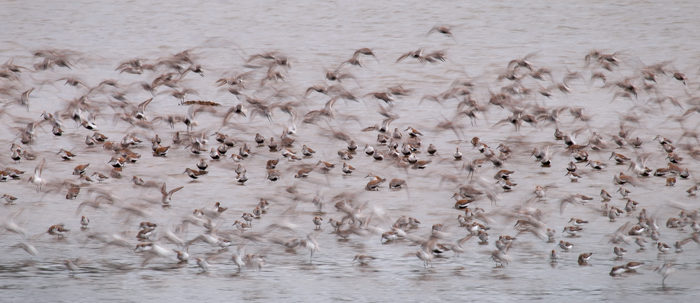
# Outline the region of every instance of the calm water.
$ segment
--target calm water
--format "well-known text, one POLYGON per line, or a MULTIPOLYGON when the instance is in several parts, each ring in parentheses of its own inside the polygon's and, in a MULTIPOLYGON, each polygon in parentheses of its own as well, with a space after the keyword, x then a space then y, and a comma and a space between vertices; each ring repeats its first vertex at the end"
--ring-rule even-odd
MULTIPOLYGON (((78 52, 74 66, 38 72, 23 71, 12 97, 33 86, 28 108, 7 100, 0 139, 7 153, 26 123, 38 120, 42 111, 58 112, 85 90, 64 85, 60 77, 77 76, 91 86, 109 78, 125 85, 128 102, 134 105, 152 96, 131 83, 154 80, 156 73, 134 75, 113 71, 120 62, 133 58, 155 60, 189 49, 204 71, 203 77, 190 73, 181 84, 198 92, 186 99, 219 101, 221 112, 242 101, 214 84, 217 79, 247 71, 245 60, 254 54, 276 50, 290 57, 291 64, 284 81, 257 88, 264 71, 255 72, 245 94, 270 101, 278 91, 282 101, 300 100, 308 86, 327 83, 323 76, 362 47, 372 48, 377 58, 360 57, 364 67, 345 66, 354 77, 341 83, 362 101, 337 101, 338 119, 307 125, 297 118, 294 151, 306 144, 317 150, 313 158, 292 162, 280 159, 281 180, 266 181, 264 162, 281 156, 253 143, 254 133, 278 137, 290 123, 289 115, 274 109, 272 119, 233 117, 234 124, 221 127, 221 114, 199 113, 195 129, 210 135, 208 149, 217 145, 211 134, 219 130, 239 141, 229 154, 247 141, 254 154, 243 162, 250 180, 243 186, 236 185, 233 160, 210 161, 209 174, 192 183, 183 171, 208 154, 192 155, 186 147, 173 145, 165 158, 152 157, 148 140, 158 133, 169 146, 174 132, 186 130, 182 122, 173 129, 161 122, 152 130, 133 127, 113 116, 122 109, 103 105, 95 119, 101 132, 117 142, 129 131, 145 141, 133 149, 143 157, 124 169, 123 178, 85 186, 76 200, 66 200, 63 180, 78 181, 71 173, 75 165, 89 163, 88 173, 109 171, 110 154, 99 147, 86 147, 83 141, 91 132, 64 118, 65 135, 54 138, 47 123, 36 130, 34 145, 22 145, 39 156, 37 160, 14 162, 7 156, 0 157, 0 167, 13 167, 26 171, 21 180, 0 183, 0 192, 19 197, 15 205, 0 207, 3 223, 11 217, 27 233, 23 236, 0 229, 0 284, 3 302, 37 301, 242 301, 386 301, 389 297, 404 301, 449 300, 509 301, 517 300, 633 301, 688 300, 700 291, 695 279, 700 273, 699 246, 688 242, 683 253, 659 254, 649 237, 646 251, 637 251, 636 243, 622 244, 629 251, 622 261, 615 260, 608 235, 627 222, 636 223, 637 211, 611 222, 599 214, 599 189, 616 190, 612 175, 632 172, 608 159, 612 149, 632 157, 649 154, 648 166, 653 169, 667 165, 655 135, 669 137, 677 145, 698 143, 682 136, 679 124, 668 119, 685 113, 697 92, 700 63, 699 5, 693 1, 666 3, 647 1, 527 3, 491 2, 431 3, 421 2, 331 1, 290 5, 253 1, 167 1, 103 3, 99 1, 3 1, 0 16, 6 21, 0 32, 0 60, 26 66, 39 62, 31 52, 42 49, 65 49, 78 52), (459 185, 441 179, 458 175, 460 185, 469 182, 460 162, 450 156, 459 145, 466 161, 483 157, 465 141, 476 135, 493 148, 502 142, 514 151, 505 165, 518 185, 509 193, 497 187, 498 203, 476 202, 490 214, 489 246, 478 245, 474 238, 464 244, 464 253, 435 259, 428 269, 414 256, 419 247, 406 240, 382 245, 379 234, 355 235, 341 242, 327 223, 316 232, 311 218, 319 214, 312 200, 315 195, 323 200, 322 218, 341 218, 331 198, 341 192, 357 193, 355 201, 373 212, 372 230, 388 230, 399 215, 413 216, 423 223, 410 235, 427 239, 432 224, 445 224, 448 235, 443 242, 452 242, 468 233, 458 226, 452 195, 459 185), (537 128, 526 124, 517 133, 510 124, 493 126, 511 113, 493 105, 472 124, 465 118, 458 120, 462 136, 435 126, 456 113, 455 99, 440 105, 420 98, 447 90, 454 79, 472 79, 474 99, 486 106, 490 94, 511 82, 495 80, 511 60, 531 53, 534 66, 551 68, 554 80, 560 83, 567 71, 580 71, 584 78, 570 81, 570 95, 554 90, 551 99, 534 93, 526 101, 546 106, 582 107, 592 118, 587 124, 573 119, 567 110, 562 113, 560 129, 570 133, 582 128, 575 140, 583 145, 595 131, 611 143, 602 152, 589 151, 590 158, 610 165, 600 172, 578 163, 584 179, 573 184, 564 175, 570 158, 561 141, 553 141, 554 126, 541 123, 537 128), (252 232, 264 232, 277 223, 293 224, 290 230, 277 229, 253 243, 234 236, 230 250, 213 255, 216 250, 202 241, 189 246, 190 263, 178 266, 173 258, 155 258, 143 267, 143 254, 134 253, 139 222, 146 220, 159 224, 153 239, 168 249, 179 247, 158 237, 175 228, 197 208, 211 208, 216 200, 229 209, 212 223, 221 231, 233 232, 233 222, 254 208, 260 197, 270 200, 270 211, 254 222, 252 232), (388 160, 378 162, 360 153, 348 162, 358 169, 350 176, 342 176, 338 154, 347 144, 329 138, 327 129, 346 131, 361 145, 376 144, 376 132, 360 131, 384 119, 378 112, 381 102, 365 94, 401 84, 413 92, 398 98, 391 110, 400 117, 390 125, 404 131, 409 125, 424 132, 421 159, 433 160, 425 170, 399 169, 388 160), (685 108, 649 103, 654 94, 642 91, 636 101, 618 97, 611 103, 615 90, 589 81, 592 68, 585 66, 584 57, 593 48, 616 53, 622 65, 608 74, 611 81, 638 76, 643 66, 668 61, 666 68, 684 72, 688 78, 686 86, 668 76, 658 77, 659 95, 676 97, 685 108), (546 201, 532 205, 542 211, 545 225, 556 230, 556 239, 576 244, 570 253, 528 234, 519 235, 508 255, 513 259, 506 267, 496 269, 490 255, 498 235, 515 235, 514 219, 506 215, 531 197, 537 185, 550 185, 546 201), (640 123, 625 122, 632 134, 645 142, 640 149, 614 149, 611 140, 626 113, 640 118, 640 123), (132 175, 184 188, 173 195, 172 208, 160 208, 160 191, 132 185, 132 175), (408 190, 368 192, 363 189, 369 173, 407 180, 408 190), (311 262, 305 247, 292 254, 270 240, 305 236, 314 235, 320 245, 311 262), (401 54, 420 48, 446 51, 447 62, 421 64, 410 59, 393 63, 401 54), (266 256, 263 270, 245 268, 239 273, 230 258, 239 245, 248 253, 266 256), (326 176, 315 170, 307 179, 292 178, 300 163, 315 164, 319 159, 337 164, 326 176), (113 206, 78 208, 81 203, 95 199, 89 188, 104 189, 120 201, 113 206), (589 220, 579 238, 567 238, 560 232, 572 216, 589 220), (533 148, 552 144, 552 167, 542 168, 530 156, 533 148), (41 193, 27 180, 42 158, 46 159, 44 176, 48 184, 41 193), (632 261, 645 262, 636 274, 609 277, 610 267, 632 261), (87 235, 121 233, 130 247, 107 246, 87 235), (559 200, 575 192, 595 197, 585 205, 569 205, 561 214, 559 200), (661 277, 652 269, 670 260, 676 270, 661 288, 661 277), (45 232, 50 225, 60 223, 72 231, 59 241, 45 232), (454 37, 427 33, 434 25, 451 24, 454 37), (73 161, 61 161, 56 153, 61 147, 79 154, 73 161), (582 252, 594 252, 589 266, 579 266, 575 259, 582 252), (353 262, 356 253, 376 257, 367 267, 353 262), (38 250, 36 257, 11 246, 28 242, 38 250), (118 210, 128 205, 146 212, 142 218, 118 210), (193 258, 208 258, 210 268, 203 274, 193 258), (559 252, 559 264, 550 267, 549 250, 559 252), (79 230, 82 214, 91 219, 88 231, 79 230), (429 158, 424 148, 433 142, 439 155, 429 158), (79 268, 69 272, 63 261, 77 259, 79 268), (301 198, 295 203, 286 188, 295 186, 301 198)), ((696 205, 684 191, 692 185, 700 166, 684 149, 677 150, 692 177, 667 188, 664 178, 648 177, 630 188, 630 197, 659 222, 662 241, 670 245, 691 235, 692 230, 667 229, 664 222, 681 210, 670 205, 696 205)), ((147 116, 184 115, 188 110, 162 88, 146 110, 147 116)), ((299 116, 322 107, 329 98, 313 92, 297 109, 299 116)), ((491 189, 496 168, 486 163, 477 173, 491 189)), ((199 236, 204 228, 193 226, 176 234, 187 241, 199 236)), ((684 121, 686 129, 698 131, 698 113, 684 121)), ((528 78, 522 83, 533 90, 550 84, 528 78)), ((625 203, 616 192, 611 204, 624 209, 625 203)), ((105 96, 96 96, 94 102, 104 104, 105 96)), ((0 77, 3 87, 11 81, 0 77)))

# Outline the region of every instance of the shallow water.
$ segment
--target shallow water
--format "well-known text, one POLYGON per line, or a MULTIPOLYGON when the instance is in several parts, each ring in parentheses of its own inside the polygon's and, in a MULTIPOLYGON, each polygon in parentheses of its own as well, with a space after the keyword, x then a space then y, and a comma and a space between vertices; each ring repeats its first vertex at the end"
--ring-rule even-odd
MULTIPOLYGON (((271 119, 234 117, 235 124, 221 128, 221 114, 199 113, 194 131, 223 132, 239 141, 230 154, 246 141, 254 154, 241 162, 247 169, 249 181, 243 186, 236 185, 233 160, 210 161, 209 173, 193 183, 182 171, 208 155, 192 155, 186 147, 173 145, 165 158, 152 157, 148 140, 157 132, 168 146, 175 131, 185 131, 183 123, 172 129, 165 123, 155 123, 154 130, 135 128, 113 116, 122 110, 102 105, 95 121, 102 133, 117 141, 132 130, 145 142, 134 148, 143 158, 124 169, 123 177, 84 187, 76 200, 66 200, 62 180, 78 181, 71 173, 75 165, 89 163, 88 173, 109 171, 110 152, 83 144, 84 137, 93 133, 64 118, 65 135, 55 138, 48 123, 37 129, 33 145, 23 145, 39 156, 37 160, 15 162, 5 155, 0 163, 26 171, 21 180, 0 183, 0 191, 19 197, 15 205, 0 207, 0 218, 10 218, 27 232, 25 236, 1 230, 0 286, 4 302, 38 298, 42 301, 220 301, 238 298, 255 301, 385 301, 388 296, 406 301, 443 300, 503 301, 517 299, 549 301, 574 296, 576 301, 649 301, 690 299, 700 290, 692 278, 698 275, 698 244, 688 242, 683 253, 659 254, 650 237, 645 252, 630 243, 623 261, 614 260, 608 235, 626 222, 637 223, 636 215, 642 207, 660 223, 661 241, 670 244, 690 236, 691 231, 665 228, 666 219, 679 213, 678 205, 692 205, 698 201, 686 194, 700 165, 680 147, 678 151, 692 176, 668 188, 660 177, 642 178, 629 196, 640 203, 637 211, 611 222, 600 214, 598 193, 602 187, 612 193, 619 187, 611 181, 618 172, 633 173, 608 158, 612 149, 629 156, 650 154, 647 165, 653 169, 666 165, 662 148, 653 138, 658 134, 672 139, 677 146, 697 144, 692 138, 682 138, 679 124, 666 119, 685 113, 698 89, 698 5, 692 1, 658 2, 535 3, 479 2, 452 3, 343 1, 287 5, 242 1, 238 3, 187 1, 120 2, 78 1, 69 2, 16 1, 0 3, 0 14, 7 22, 0 33, 0 58, 28 67, 39 61, 31 52, 41 49, 68 49, 79 53, 72 70, 58 67, 42 72, 23 71, 14 95, 34 86, 28 109, 8 100, 0 147, 19 142, 18 131, 43 113, 60 111, 83 91, 53 80, 75 75, 92 86, 110 77, 124 84, 153 80, 155 73, 134 75, 113 71, 121 61, 138 57, 151 61, 189 49, 204 71, 204 77, 189 73, 182 84, 199 92, 187 100, 212 100, 222 104, 219 112, 243 101, 214 85, 217 79, 250 70, 242 65, 251 54, 277 50, 292 59, 285 80, 259 88, 258 81, 265 72, 256 72, 246 94, 271 101, 278 88, 285 101, 300 100, 309 86, 324 83, 324 73, 350 57, 356 48, 371 47, 377 58, 361 57, 364 67, 345 67, 355 78, 341 83, 362 101, 337 101, 338 119, 307 125, 297 118, 294 151, 307 144, 318 151, 310 160, 280 161, 281 179, 275 183, 265 179, 264 162, 281 156, 253 143, 254 133, 278 137, 290 123, 288 114, 275 110, 271 119), (322 217, 340 219, 332 197, 341 192, 356 192, 355 204, 367 203, 373 230, 387 230, 401 214, 418 218, 423 224, 410 235, 427 239, 432 224, 444 223, 449 243, 467 234, 457 223, 452 194, 469 179, 461 168, 465 161, 484 157, 466 141, 476 135, 494 149, 501 142, 515 151, 503 167, 515 171, 513 192, 496 188, 498 202, 476 201, 491 216, 489 246, 478 245, 475 238, 465 243, 463 253, 435 259, 428 269, 414 256, 419 247, 406 240, 384 245, 373 231, 341 242, 327 223, 316 232, 311 218, 320 213, 311 201, 317 194, 323 202, 322 217), (571 81, 571 94, 554 91, 550 99, 534 93, 525 102, 549 106, 580 106, 593 119, 586 124, 573 119, 567 110, 562 113, 560 128, 567 133, 583 128, 574 140, 584 144, 595 131, 611 143, 602 151, 589 151, 591 158, 609 164, 602 172, 577 164, 584 178, 575 184, 564 176, 570 156, 553 136, 554 126, 541 122, 536 128, 525 123, 518 133, 508 124, 493 126, 511 113, 493 105, 472 124, 465 117, 457 121, 462 134, 436 128, 437 123, 454 116, 457 101, 453 99, 442 104, 421 100, 422 96, 444 92, 456 78, 474 81, 473 96, 482 105, 509 80, 496 81, 510 60, 530 54, 534 66, 549 67, 558 83, 567 71, 580 71, 584 78, 571 81), (142 267, 143 253, 134 253, 139 222, 147 220, 158 224, 156 240, 168 229, 173 230, 196 208, 211 208, 216 200, 229 209, 213 222, 218 230, 232 232, 232 223, 254 208, 261 196, 271 201, 269 213, 253 223, 252 232, 262 232, 279 222, 294 224, 290 231, 277 229, 255 242, 233 237, 233 245, 223 253, 202 242, 189 246, 190 264, 177 265, 174 256, 154 259, 142 267), (401 169, 388 160, 378 162, 359 153, 350 163, 358 169, 350 176, 342 176, 338 154, 347 144, 328 137, 328 128, 348 132, 360 146, 376 143, 376 132, 360 132, 364 127, 380 123, 379 101, 364 94, 400 84, 414 91, 408 96, 398 97, 391 110, 400 117, 390 125, 404 131, 410 125, 424 132, 421 159, 433 160, 425 170, 401 169), (585 66, 584 57, 592 48, 616 53, 623 63, 608 76, 611 81, 639 75, 641 67, 668 60, 667 69, 683 71, 689 78, 686 86, 668 76, 657 78, 658 94, 676 97, 685 108, 649 103, 652 94, 642 91, 637 99, 613 98, 615 90, 588 81, 592 68, 585 66), (545 201, 535 203, 548 227, 557 230, 556 239, 576 244, 570 253, 528 234, 519 235, 509 253, 511 263, 496 269, 490 255, 498 235, 515 235, 514 220, 505 215, 530 198, 536 184, 551 185, 545 201), (610 137, 618 133, 621 116, 630 112, 641 118, 641 123, 624 123, 645 142, 641 149, 614 149, 610 137), (135 175, 183 189, 173 195, 172 208, 161 208, 159 190, 132 186, 131 177, 135 175), (290 237, 305 238, 310 233, 320 244, 310 263, 305 247, 291 254, 269 240, 290 237), (447 51, 447 62, 421 64, 410 59, 393 63, 401 54, 419 48, 447 51), (240 245, 247 253, 264 255, 266 265, 259 271, 245 267, 239 273, 230 258, 240 245), (363 191, 370 172, 386 178, 406 178, 408 189, 390 191, 385 185, 377 192, 363 191), (306 180, 293 178, 295 164, 330 161, 337 165, 326 175, 314 170, 306 180), (78 205, 95 197, 88 189, 104 189, 118 199, 117 204, 96 209, 78 205), (566 238, 561 231, 572 216, 589 220, 579 238, 566 238), (542 168, 531 157, 532 147, 552 145, 552 167, 542 168), (121 233, 131 247, 105 246, 87 235, 121 233), (632 261, 645 262, 638 272, 610 278, 610 267, 632 261), (40 192, 27 180, 43 157, 47 184, 40 192), (561 213, 559 200, 575 192, 595 197, 585 205, 569 205, 561 213), (669 259, 676 269, 661 288, 661 276, 652 270, 669 259), (63 222, 71 232, 60 240, 45 233, 49 226, 63 222), (437 24, 453 25, 454 38, 426 32, 437 24), (79 154, 73 161, 63 161, 55 154, 61 147, 79 154), (40 251, 35 257, 11 246, 23 241, 40 251), (119 211, 119 206, 134 206, 147 213, 144 218, 119 211), (361 253, 376 257, 368 266, 359 266, 352 258, 361 253), (593 251, 590 266, 578 266, 576 256, 593 251), (210 269, 203 274, 193 258, 208 258, 210 269), (67 270, 63 260, 80 258, 76 271, 67 270), (285 188, 293 185, 302 197, 295 203, 285 188), (550 267, 549 251, 556 248, 561 260, 550 267), (90 217, 90 230, 80 231, 80 216, 90 217), (439 156, 428 157, 424 146, 436 144, 439 156), (451 156, 458 144, 466 160, 454 161, 451 156), (458 176, 458 184, 441 179, 450 175, 458 176)), ((186 113, 188 108, 165 93, 156 95, 146 111, 149 117, 186 113)), ((300 115, 322 107, 329 97, 313 92, 297 109, 300 115)), ((152 96, 134 84, 127 89, 127 101, 134 105, 152 96)), ((482 188, 491 189, 496 168, 486 162, 476 174, 488 181, 482 188)), ((197 237, 204 228, 193 225, 177 234, 186 241, 197 237)), ((684 128, 697 131, 697 112, 684 121, 684 128)), ((550 83, 527 78, 522 83, 533 90, 550 83)), ((615 192, 612 204, 623 209, 625 202, 615 192)), ((160 238, 157 242, 170 249, 179 247, 160 238)), ((94 103, 105 104, 106 96, 96 96, 94 103)), ((210 135, 208 149, 217 144, 210 135)))

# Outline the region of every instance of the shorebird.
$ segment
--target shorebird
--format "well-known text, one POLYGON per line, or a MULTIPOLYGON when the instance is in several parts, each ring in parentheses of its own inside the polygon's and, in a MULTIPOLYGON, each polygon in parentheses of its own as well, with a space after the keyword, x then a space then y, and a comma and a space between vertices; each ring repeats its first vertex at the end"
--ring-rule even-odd
POLYGON ((164 208, 170 206, 170 203, 172 199, 172 195, 176 192, 184 188, 184 186, 177 187, 168 191, 167 191, 166 187, 166 183, 163 183, 160 189, 162 196, 161 202, 164 208))
POLYGON ((315 225, 315 229, 317 230, 321 229, 321 226, 323 222, 323 218, 318 216, 315 216, 312 221, 313 221, 314 225, 315 225))
POLYGON ((37 189, 40 191, 42 187, 46 182, 42 177, 42 172, 44 168, 45 164, 45 159, 42 159, 42 160, 39 165, 35 167, 34 175, 30 177, 28 181, 36 185, 37 185, 37 189))
POLYGON ((162 146, 158 145, 153 148, 153 156, 160 157, 165 157, 170 147, 171 146, 162 146))
POLYGON ((676 178, 674 177, 669 177, 667 178, 666 179, 666 184, 664 185, 669 186, 674 186, 676 182, 676 178))
POLYGON ((397 63, 401 61, 406 58, 414 58, 418 60, 418 61, 422 63, 426 61, 423 55, 423 49, 421 48, 416 50, 405 53, 398 57, 398 59, 394 62, 397 63))
POLYGON ((310 148, 306 145, 303 145, 302 148, 302 154, 306 157, 312 157, 315 152, 316 151, 310 148))
POLYGON ((73 175, 77 175, 81 176, 84 175, 87 168, 90 164, 88 162, 87 164, 83 164, 75 166, 73 171, 73 175))
POLYGON ((687 189, 686 191, 689 197, 697 196, 696 195, 697 190, 698 192, 698 184, 695 184, 687 189))
POLYGON ((435 146, 431 143, 428 147, 426 151, 427 151, 430 156, 431 154, 431 156, 436 154, 437 152, 437 150, 435 146))
POLYGON ((260 219, 262 216, 263 212, 262 208, 258 205, 253 209, 252 213, 255 219, 260 219))
POLYGON ((64 225, 65 224, 57 224, 50 226, 47 232, 48 234, 56 236, 60 239, 65 237, 65 235, 71 230, 66 229, 64 225))
POLYGON ((475 201, 477 200, 475 200, 470 198, 464 199, 460 199, 461 195, 459 193, 455 193, 452 197, 453 198, 456 200, 454 207, 457 209, 463 209, 468 208, 469 204, 475 201))
POLYGON ((101 143, 107 142, 105 141, 109 139, 109 138, 103 134, 99 132, 95 131, 92 136, 91 138, 95 141, 101 143))
POLYGON ((373 178, 366 184, 365 189, 368 191, 378 191, 379 189, 379 185, 380 185, 386 181, 386 179, 380 177, 375 175, 370 175, 366 176, 373 178))
POLYGON ((627 252, 624 248, 616 246, 613 249, 613 251, 617 259, 622 259, 623 255, 627 252))
POLYGON ((373 155, 375 152, 374 148, 372 146, 368 145, 366 145, 364 149, 365 154, 369 156, 373 155))
POLYGON ((209 263, 205 260, 207 259, 197 258, 195 259, 196 263, 200 269, 202 271, 199 273, 208 273, 209 271, 209 263))
POLYGON ((279 159, 269 159, 271 160, 267 160, 266 165, 266 169, 275 169, 279 162, 279 159))
POLYGON ((184 264, 188 263, 190 255, 189 254, 187 251, 183 251, 175 249, 172 251, 176 253, 176 257, 179 262, 179 264, 184 264))
POLYGON ((623 186, 620 186, 616 192, 621 193, 619 194, 623 197, 621 198, 627 198, 627 197, 631 192, 631 191, 623 186))
POLYGON ((196 180, 197 179, 201 176, 206 174, 209 172, 202 170, 194 170, 190 168, 186 168, 184 172, 182 173, 186 173, 192 180, 196 180))
POLYGON ((248 179, 245 171, 241 171, 243 172, 237 173, 236 180, 239 183, 237 184, 243 185, 246 181, 247 183, 248 179))
POLYGON ((634 185, 636 183, 633 178, 632 176, 626 175, 622 172, 618 172, 620 173, 613 176, 613 180, 616 184, 621 185, 625 184, 630 183, 634 185))
POLYGON ((614 159, 617 164, 623 164, 631 159, 622 154, 618 153, 612 152, 610 158, 608 159, 614 159))
POLYGON ((281 175, 280 171, 275 169, 268 169, 267 172, 267 179, 274 182, 275 181, 279 180, 279 179, 281 175))
POLYGON ((221 159, 222 154, 216 149, 217 148, 212 147, 209 154, 211 159, 213 160, 217 160, 221 159))
POLYGON ((312 167, 306 167, 299 169, 295 175, 293 176, 296 178, 306 178, 313 169, 312 167))
POLYGON ((503 188, 503 190, 507 192, 512 190, 514 186, 518 185, 509 180, 500 179, 496 182, 503 188))
POLYGON ((76 156, 75 154, 71 152, 64 149, 60 149, 58 153, 62 159, 66 161, 70 160, 76 156))
POLYGON ((673 263, 671 261, 667 261, 661 265, 655 268, 654 271, 658 273, 662 276, 662 288, 666 288, 665 281, 675 270, 673 267, 673 263))
POLYGON ((389 184, 389 188, 392 190, 398 190, 402 188, 407 186, 406 181, 402 179, 395 178, 391 180, 389 184))
POLYGON ((503 267, 509 263, 511 259, 504 251, 497 249, 491 253, 491 259, 496 263, 496 267, 498 268, 502 268, 503 267))
POLYGON ((202 158, 196 165, 197 167, 200 171, 204 171, 208 168, 208 164, 206 160, 207 159, 202 158))
POLYGON ((368 266, 371 261, 376 259, 375 257, 363 254, 358 254, 353 258, 353 262, 359 262, 357 263, 361 266, 368 266))
POLYGON ((453 158, 456 160, 461 160, 463 155, 461 151, 460 153, 459 147, 456 147, 456 149, 454 153, 453 154, 453 158))
POLYGON ((494 175, 494 179, 499 180, 510 180, 510 175, 514 173, 514 171, 507 170, 505 169, 501 169, 494 175))
POLYGON ((625 265, 620 265, 618 266, 613 266, 609 274, 611 276, 616 277, 614 276, 619 276, 628 271, 625 265))
POLYGON ((576 226, 580 226, 580 225, 589 223, 588 221, 573 217, 568 221, 568 223, 572 223, 576 226))
POLYGON ((82 216, 81 219, 80 224, 81 222, 81 230, 87 230, 90 221, 86 216, 82 216))
POLYGON ((636 269, 638 269, 645 263, 641 262, 637 262, 633 261, 632 262, 628 262, 628 263, 623 266, 625 266, 626 272, 636 272, 636 269))
POLYGON ((415 254, 417 258, 424 262, 423 263, 423 264, 425 268, 431 267, 431 263, 434 257, 434 255, 430 252, 429 252, 422 248, 420 248, 415 254))
POLYGON ((119 168, 124 167, 125 164, 127 160, 126 159, 126 158, 119 156, 113 156, 108 163, 110 165, 113 167, 119 168))
POLYGON ((583 230, 583 228, 579 226, 573 225, 575 226, 566 226, 563 231, 563 232, 567 232, 569 235, 569 237, 576 237, 578 233, 579 232, 583 230))
POLYGON ((17 200, 17 197, 14 196, 9 194, 3 194, 0 198, 0 199, 4 199, 6 201, 5 205, 14 205, 16 200, 17 200))
POLYGON ((309 251, 310 254, 309 259, 309 263, 311 263, 313 258, 314 253, 318 251, 319 247, 318 243, 313 235, 314 234, 308 234, 305 240, 300 240, 300 245, 306 247, 309 251))
POLYGON ((331 169, 335 167, 335 164, 329 162, 323 161, 321 161, 321 160, 317 162, 316 166, 320 166, 322 171, 326 173, 330 171, 331 169))
POLYGON ((547 228, 546 233, 547 239, 547 243, 554 243, 555 241, 555 230, 553 229, 547 228))
POLYGON ((671 248, 668 244, 661 242, 657 242, 657 248, 660 253, 665 253, 669 252, 671 248))
POLYGON ((559 246, 562 250, 567 252, 571 250, 574 246, 572 243, 561 240, 559 243, 559 246))
POLYGON ((427 35, 429 35, 435 32, 442 34, 451 38, 454 39, 454 37, 451 31, 451 29, 452 27, 448 25, 437 25, 433 27, 428 31, 427 35))
POLYGON ((591 168, 598 170, 602 170, 602 169, 607 167, 607 164, 604 163, 599 161, 589 160, 587 164, 587 166, 591 166, 591 168))
POLYGON ((343 162, 342 172, 346 175, 350 175, 355 169, 354 167, 350 165, 345 162, 343 162))
POLYGON ((581 266, 589 265, 588 262, 590 259, 593 253, 592 252, 590 253, 583 253, 579 255, 578 260, 578 264, 581 266))
POLYGON ((556 250, 552 249, 550 253, 550 263, 552 266, 556 266, 556 262, 557 263, 559 258, 556 252, 556 250))

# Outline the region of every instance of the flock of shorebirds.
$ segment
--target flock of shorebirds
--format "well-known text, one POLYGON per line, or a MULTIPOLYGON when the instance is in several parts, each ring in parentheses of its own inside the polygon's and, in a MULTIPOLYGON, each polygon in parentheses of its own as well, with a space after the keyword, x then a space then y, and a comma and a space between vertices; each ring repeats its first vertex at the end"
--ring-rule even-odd
MULTIPOLYGON (((319 84, 299 89, 289 84, 293 59, 277 51, 254 54, 212 79, 204 75, 217 74, 199 61, 194 49, 158 58, 133 58, 116 65, 117 79, 80 78, 82 54, 68 50, 50 49, 34 51, 32 56, 8 59, 0 68, 0 116, 7 125, 1 146, 8 148, 0 176, 4 213, 0 239, 10 247, 33 256, 42 256, 35 244, 49 234, 54 245, 68 245, 72 238, 141 256, 141 268, 154 262, 198 265, 202 272, 210 272, 210 263, 233 264, 237 270, 263 267, 270 254, 307 249, 310 263, 322 246, 334 245, 317 241, 321 232, 332 232, 340 243, 375 239, 385 245, 402 245, 428 268, 436 258, 456 258, 467 250, 490 247, 489 255, 498 268, 512 263, 511 253, 524 242, 552 243, 543 261, 553 265, 575 259, 579 266, 595 265, 596 259, 615 259, 609 276, 624 276, 641 268, 655 268, 665 279, 675 268, 671 258, 659 258, 659 265, 627 259, 626 252, 656 248, 661 256, 683 253, 690 244, 700 244, 700 216, 697 208, 678 201, 662 205, 678 209, 675 216, 665 218, 652 213, 659 206, 634 193, 658 187, 669 191, 684 190, 689 202, 695 201, 699 182, 693 177, 700 155, 698 129, 700 98, 692 96, 694 82, 669 62, 648 65, 630 64, 619 54, 593 50, 581 59, 581 70, 562 73, 534 63, 534 54, 512 60, 489 80, 458 76, 445 91, 419 97, 409 85, 401 84, 374 91, 363 89, 353 71, 380 64, 373 49, 359 48, 337 66, 319 74, 319 84), (614 129, 594 126, 590 109, 568 105, 566 99, 576 88, 585 87, 610 93, 614 103, 628 102, 630 110, 620 115, 614 129), (409 204, 419 191, 444 192, 451 192, 444 197, 444 209, 453 209, 452 218, 425 228, 420 213, 391 217, 397 211, 376 201, 394 198, 392 204, 409 204), (75 200, 76 218, 56 217, 41 235, 30 235, 24 219, 31 202, 60 200, 75 200), (518 187, 514 175, 526 178, 534 177, 523 169, 568 177, 564 184, 583 184, 610 170, 613 177, 595 192, 573 193, 556 184, 539 184, 530 189, 518 187), (189 208, 198 193, 185 200, 178 195, 198 182, 218 184, 207 189, 217 192, 217 186, 243 191, 256 184, 255 201, 223 195, 201 208, 189 208), (597 256, 576 244, 585 235, 586 223, 601 216, 611 231, 609 255, 597 256), (212 90, 227 90, 227 100, 199 100, 193 81, 207 82, 212 90), (646 114, 665 118, 665 127, 675 132, 643 133, 634 130, 646 121, 646 114), (98 214, 127 222, 126 231, 106 232, 94 218, 98 214), (503 127, 512 127, 513 135, 495 141, 465 135, 468 130, 507 132, 503 127), (452 114, 423 121, 410 115, 426 104, 452 114), (181 186, 166 185, 162 171, 177 166, 181 186), (571 218, 565 226, 552 226, 551 203, 557 204, 555 214, 571 218), (528 139, 529 134, 552 133, 547 143, 528 139), (334 188, 327 180, 338 177, 353 187, 334 188), (125 188, 140 192, 141 199, 123 198, 125 188), (47 99, 59 93, 74 95, 73 100, 47 99), (314 210, 309 216, 296 208, 312 204, 314 210), (278 217, 265 223, 266 215, 275 209, 278 217), (138 170, 159 158, 171 160, 138 170), (373 117, 380 117, 374 126, 361 125, 373 117), (188 215, 179 217, 174 210, 187 208, 188 215), (362 103, 361 112, 345 109, 362 103), (57 137, 71 145, 56 146, 57 137), (504 117, 490 124, 487 116, 504 117), (71 162, 72 171, 58 170, 71 162), (452 141, 437 142, 437 135, 452 141), (419 185, 410 179, 423 178, 419 185)), ((392 64, 449 64, 448 51, 419 49, 398 55, 392 64)), ((379 257, 371 252, 358 252, 352 261, 361 266, 371 266, 379 257)), ((62 262, 70 272, 78 272, 89 255, 76 259, 63 257, 62 262)), ((450 26, 436 26, 427 33, 454 39, 450 26)))

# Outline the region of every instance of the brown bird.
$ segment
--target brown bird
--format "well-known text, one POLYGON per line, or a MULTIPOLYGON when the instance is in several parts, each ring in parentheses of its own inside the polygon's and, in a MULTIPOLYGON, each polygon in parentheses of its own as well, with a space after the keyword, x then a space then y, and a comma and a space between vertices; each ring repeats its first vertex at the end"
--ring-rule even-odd
POLYGON ((64 149, 60 149, 58 153, 62 159, 67 161, 72 159, 72 158, 76 156, 75 154, 71 152, 64 149))
POLYGON ((395 178, 391 180, 389 184, 389 188, 392 190, 398 190, 406 186, 407 186, 406 181, 402 179, 395 178))
POLYGON ((189 168, 185 168, 187 169, 183 172, 186 173, 191 179, 195 180, 199 178, 199 177, 208 173, 207 171, 199 170, 194 170, 189 168))
POLYGON ((79 165, 76 166, 73 171, 73 175, 81 175, 85 174, 85 172, 87 168, 90 164, 88 162, 87 164, 83 164, 79 165))
POLYGON ((366 185, 365 189, 368 191, 375 191, 379 190, 379 185, 385 182, 387 180, 385 179, 375 175, 369 175, 366 177, 372 177, 372 181, 371 179, 366 185))
POLYGON ((163 146, 157 145, 153 150, 153 156, 160 157, 165 157, 168 150, 169 150, 170 146, 163 146))
POLYGON ((592 252, 590 253, 583 253, 578 256, 578 263, 581 267, 582 266, 588 265, 588 261, 589 261, 593 253, 592 252))
POLYGON ((439 33, 454 39, 454 37, 451 30, 452 27, 447 25, 438 25, 433 27, 428 31, 427 35, 429 35, 435 32, 439 33))
POLYGON ((47 232, 51 235, 57 236, 58 238, 62 238, 66 235, 69 230, 65 228, 64 224, 56 224, 51 226, 50 226, 47 232))

